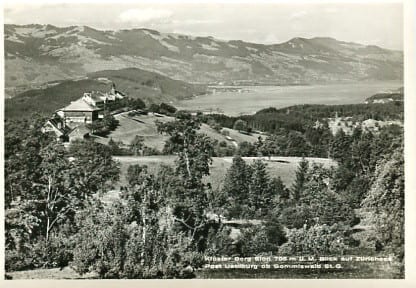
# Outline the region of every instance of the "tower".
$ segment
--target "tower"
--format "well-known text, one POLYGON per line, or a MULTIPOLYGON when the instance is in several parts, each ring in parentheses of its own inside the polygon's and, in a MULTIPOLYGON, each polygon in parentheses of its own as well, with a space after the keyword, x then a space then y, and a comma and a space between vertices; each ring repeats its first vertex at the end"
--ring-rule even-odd
POLYGON ((110 92, 113 96, 114 95, 116 94, 116 86, 114 82, 112 82, 112 86, 110 92))

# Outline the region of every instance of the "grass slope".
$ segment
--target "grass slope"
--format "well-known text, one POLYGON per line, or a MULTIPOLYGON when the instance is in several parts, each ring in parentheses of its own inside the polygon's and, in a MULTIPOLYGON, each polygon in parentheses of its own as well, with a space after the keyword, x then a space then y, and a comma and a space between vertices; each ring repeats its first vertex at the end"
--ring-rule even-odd
MULTIPOLYGON (((299 163, 303 159, 300 157, 271 157, 270 160, 266 157, 242 157, 246 162, 250 164, 256 159, 261 159, 265 161, 267 165, 267 171, 271 177, 281 177, 284 184, 289 187, 292 185, 295 179, 295 173, 299 163)), ((119 184, 123 186, 127 184, 125 176, 126 176, 128 167, 135 164, 147 165, 150 171, 153 172, 157 171, 161 165, 173 165, 176 158, 173 154, 168 156, 162 155, 160 156, 118 156, 113 158, 118 161, 119 161, 121 170, 121 179, 119 184)), ((207 178, 206 181, 210 182, 214 188, 218 188, 222 186, 227 172, 232 163, 232 157, 214 157, 213 162, 210 168, 210 174, 207 178)), ((337 164, 333 160, 324 158, 304 158, 311 162, 323 164, 323 166, 328 168, 337 164)))
MULTIPOLYGON (((115 117, 119 122, 119 126, 105 138, 96 139, 99 142, 105 144, 111 139, 117 142, 120 141, 127 145, 129 145, 136 135, 143 136, 145 145, 161 151, 163 148, 168 136, 159 134, 156 126, 155 121, 165 122, 174 121, 174 117, 171 117, 163 115, 157 116, 150 113, 147 115, 142 115, 130 117, 126 113, 122 113, 115 116, 115 117)), ((236 145, 244 141, 250 142, 252 143, 256 141, 260 134, 244 135, 235 130, 226 128, 230 135, 230 137, 235 141, 230 141, 223 135, 205 124, 201 125, 200 132, 205 134, 211 138, 219 141, 224 141, 231 145, 236 145)))

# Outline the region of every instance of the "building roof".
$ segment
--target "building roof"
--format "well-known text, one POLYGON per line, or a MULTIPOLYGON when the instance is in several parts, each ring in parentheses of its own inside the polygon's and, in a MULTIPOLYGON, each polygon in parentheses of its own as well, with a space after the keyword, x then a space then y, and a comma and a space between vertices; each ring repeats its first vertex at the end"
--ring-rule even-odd
POLYGON ((81 98, 77 100, 72 102, 67 106, 60 110, 65 111, 87 111, 87 112, 100 110, 102 109, 90 105, 81 98))
POLYGON ((96 101, 104 101, 104 99, 108 96, 104 93, 99 91, 90 91, 92 92, 88 93, 91 98, 96 101))
POLYGON ((76 127, 70 132, 69 132, 68 136, 70 136, 72 138, 81 138, 90 133, 90 130, 83 124, 76 127))
POLYGON ((66 134, 72 129, 62 123, 61 122, 61 127, 60 129, 58 123, 60 122, 59 119, 51 118, 52 119, 48 119, 48 120, 44 125, 44 126, 49 125, 53 127, 56 134, 60 134, 57 136, 61 136, 66 134))
POLYGON ((125 97, 126 95, 126 94, 120 91, 116 90, 115 91, 115 95, 119 94, 121 96, 125 97))

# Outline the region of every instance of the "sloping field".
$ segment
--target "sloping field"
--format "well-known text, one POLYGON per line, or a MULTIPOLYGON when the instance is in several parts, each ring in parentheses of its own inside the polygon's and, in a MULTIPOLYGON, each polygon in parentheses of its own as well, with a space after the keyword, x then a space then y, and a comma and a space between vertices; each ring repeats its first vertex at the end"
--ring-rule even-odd
POLYGON ((102 138, 97 141, 106 145, 111 138, 116 142, 120 141, 124 143, 125 145, 129 145, 136 135, 142 136, 144 139, 144 144, 149 147, 152 147, 159 150, 162 150, 165 142, 168 138, 168 136, 162 135, 157 132, 157 128, 155 123, 156 119, 162 122, 173 121, 174 118, 166 116, 158 117, 150 114, 148 115, 143 115, 132 117, 127 116, 127 113, 122 113, 115 116, 115 118, 119 121, 119 125, 116 130, 111 132, 106 138, 102 138))
MULTIPOLYGON (((289 187, 291 186, 295 178, 295 173, 299 163, 302 158, 300 157, 271 157, 270 159, 267 157, 242 157, 247 163, 251 163, 256 159, 263 159, 267 165, 267 171, 271 177, 278 177, 280 176, 284 184, 289 187)), ((139 164, 142 165, 147 165, 150 171, 155 172, 161 164, 170 165, 174 165, 174 161, 177 156, 117 156, 113 158, 120 162, 121 168, 121 176, 120 185, 126 185, 125 176, 129 165, 139 164)), ((215 188, 222 186, 227 171, 232 163, 232 157, 214 157, 213 162, 210 168, 210 174, 207 179, 212 185, 215 188)), ((326 168, 337 165, 333 160, 324 158, 304 158, 311 162, 323 164, 326 168)))
MULTIPOLYGON (((143 136, 145 145, 161 151, 163 148, 168 136, 159 134, 155 122, 156 121, 165 122, 172 121, 176 118, 163 115, 149 113, 148 115, 141 115, 130 117, 125 112, 114 116, 119 122, 119 126, 116 130, 111 132, 106 138, 100 138, 96 141, 106 145, 111 138, 116 142, 121 141, 124 145, 129 145, 136 135, 143 136)), ((256 141, 260 134, 244 135, 233 129, 223 128, 228 131, 230 136, 233 140, 228 139, 223 135, 205 124, 201 125, 200 132, 205 134, 211 138, 220 141, 225 141, 231 145, 236 145, 244 141, 250 142, 252 143, 256 141)))

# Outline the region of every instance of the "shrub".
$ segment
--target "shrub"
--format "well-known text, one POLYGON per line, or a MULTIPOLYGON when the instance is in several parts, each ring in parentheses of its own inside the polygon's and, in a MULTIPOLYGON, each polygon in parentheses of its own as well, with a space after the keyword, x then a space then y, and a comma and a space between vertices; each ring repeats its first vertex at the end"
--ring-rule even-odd
POLYGON ((287 234, 288 242, 282 245, 283 246, 279 249, 279 253, 285 255, 343 255, 349 247, 348 247, 347 243, 349 236, 349 231, 347 227, 336 224, 332 226, 324 225, 315 225, 309 228, 306 227, 298 229, 290 229, 287 234))

